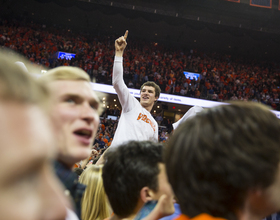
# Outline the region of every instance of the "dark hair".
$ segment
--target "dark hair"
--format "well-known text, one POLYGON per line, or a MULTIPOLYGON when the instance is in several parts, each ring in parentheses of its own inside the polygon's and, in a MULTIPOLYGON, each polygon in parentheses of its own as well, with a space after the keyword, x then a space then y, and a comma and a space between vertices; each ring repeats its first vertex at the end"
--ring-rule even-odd
POLYGON ((182 212, 192 218, 198 214, 205 213, 218 217, 229 219, 236 219, 236 210, 242 208, 248 191, 255 188, 264 189, 271 185, 275 178, 280 158, 280 120, 276 116, 263 106, 259 104, 250 103, 236 104, 219 106, 214 108, 202 111, 195 117, 189 119, 185 122, 176 130, 168 143, 164 157, 166 162, 167 175, 181 206, 182 212))
POLYGON ((154 142, 146 141, 139 142, 135 141, 132 141, 109 150, 105 155, 105 163, 103 169, 103 180, 105 191, 107 195, 114 213, 118 216, 124 218, 129 216, 134 210, 140 197, 140 192, 142 188, 146 186, 156 192, 158 189, 158 175, 160 171, 157 163, 162 163, 162 145, 154 142))
POLYGON ((160 95, 161 90, 159 86, 154 82, 150 81, 145 82, 141 87, 140 90, 141 92, 144 86, 150 86, 155 88, 155 97, 159 97, 160 95))

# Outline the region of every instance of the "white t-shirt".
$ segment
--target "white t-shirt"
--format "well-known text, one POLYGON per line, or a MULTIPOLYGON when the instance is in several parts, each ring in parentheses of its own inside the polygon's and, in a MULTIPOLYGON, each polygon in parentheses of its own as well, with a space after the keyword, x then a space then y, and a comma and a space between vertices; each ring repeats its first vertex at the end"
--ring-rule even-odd
POLYGON ((148 140, 156 142, 158 141, 158 125, 157 123, 150 113, 150 112, 143 108, 137 99, 131 95, 127 87, 124 82, 123 77, 123 57, 115 57, 113 71, 113 86, 115 89, 122 107, 122 112, 119 121, 112 143, 110 147, 115 147, 119 145, 132 140, 143 141, 148 140))

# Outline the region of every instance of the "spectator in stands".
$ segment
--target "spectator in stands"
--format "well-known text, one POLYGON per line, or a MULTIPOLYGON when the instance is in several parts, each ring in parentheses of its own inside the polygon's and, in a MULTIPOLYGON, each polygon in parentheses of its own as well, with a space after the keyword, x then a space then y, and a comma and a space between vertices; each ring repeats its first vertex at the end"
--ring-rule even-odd
POLYGON ((76 67, 59 67, 51 70, 41 77, 42 81, 48 84, 55 97, 54 101, 55 103, 54 111, 60 124, 60 136, 57 144, 59 152, 59 155, 55 164, 55 169, 56 173, 74 200, 75 202, 77 215, 80 216, 80 203, 85 187, 84 185, 77 183, 78 176, 71 171, 71 168, 78 162, 87 158, 90 154, 94 138, 99 125, 99 119, 98 115, 99 105, 99 99, 93 91, 90 84, 88 75, 82 70, 76 67))
POLYGON ((24 219, 35 220, 40 219, 45 220, 50 219, 65 220, 66 212, 66 206, 70 205, 64 196, 62 187, 52 170, 51 163, 57 153, 54 144, 55 137, 54 135, 55 121, 51 113, 50 93, 44 85, 37 82, 23 70, 18 66, 13 63, 17 60, 17 55, 5 52, 1 49, 0 54, 0 123, 0 147, 1 151, 0 158, 1 163, 0 182, 0 207, 1 219, 24 219))
POLYGON ((82 200, 82 204, 81 219, 86 220, 92 220, 90 219, 99 220, 103 220, 108 217, 112 214, 109 202, 105 193, 102 177, 102 166, 100 166, 90 165, 83 173, 80 178, 79 182, 87 186, 87 187, 83 196, 82 200))
POLYGON ((194 117, 189 119, 176 129, 167 147, 165 158, 168 178, 179 201, 182 213, 178 220, 193 219, 260 219, 272 213, 280 210, 280 153, 279 142, 280 122, 273 113, 260 104, 248 103, 238 103, 230 105, 224 105, 202 111, 194 117))
POLYGON ((157 121, 158 125, 162 125, 161 124, 163 120, 162 115, 161 114, 163 113, 159 113, 156 117, 155 120, 157 121))
MULTIPOLYGON (((255 97, 260 101, 260 96, 264 94, 265 98, 262 102, 275 108, 280 104, 275 100, 279 99, 280 91, 279 86, 280 82, 279 75, 279 63, 261 61, 257 63, 253 62, 247 62, 239 57, 235 59, 228 55, 220 55, 216 53, 208 54, 195 51, 193 53, 186 51, 177 51, 171 48, 167 50, 164 46, 155 45, 150 42, 139 41, 135 39, 131 43, 131 47, 126 49, 128 55, 124 60, 124 81, 128 86, 129 80, 133 81, 134 87, 139 89, 143 82, 148 81, 154 81, 159 84, 163 92, 172 94, 177 93, 176 86, 183 83, 184 87, 188 90, 187 96, 195 97, 191 90, 199 87, 202 99, 213 92, 219 94, 222 88, 224 97, 219 100, 229 100, 234 92, 240 100, 251 100, 255 97), (201 74, 200 80, 185 79, 183 70, 187 70, 201 74), (273 100, 266 98, 271 97, 273 100)), ((43 28, 39 25, 33 24, 22 25, 0 21, 0 45, 11 48, 23 54, 34 63, 38 63, 51 68, 64 65, 76 66, 84 69, 91 77, 91 71, 97 82, 111 84, 111 75, 113 64, 113 55, 114 51, 108 47, 108 41, 107 37, 85 36, 62 30, 43 28), (75 53, 76 57, 70 60, 58 59, 53 55, 59 50, 67 52, 75 53)))
POLYGON ((165 215, 171 214, 174 212, 173 199, 173 193, 165 174, 165 166, 162 162, 162 145, 160 144, 146 141, 142 142, 131 141, 116 148, 110 149, 105 155, 105 163, 103 169, 103 175, 104 187, 114 213, 114 216, 110 219, 140 219, 147 215, 154 208, 155 202, 164 194, 167 196, 166 203, 165 215), (141 218, 137 215, 146 202, 147 212, 141 212, 141 218))

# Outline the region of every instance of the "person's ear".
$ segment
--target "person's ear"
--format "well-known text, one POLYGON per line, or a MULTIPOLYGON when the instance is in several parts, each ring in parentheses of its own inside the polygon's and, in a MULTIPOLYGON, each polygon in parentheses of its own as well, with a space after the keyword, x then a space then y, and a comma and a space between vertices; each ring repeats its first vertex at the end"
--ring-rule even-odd
POLYGON ((155 99, 156 99, 154 103, 156 103, 157 102, 159 97, 155 97, 155 99))
POLYGON ((152 199, 153 197, 153 192, 148 188, 150 187, 143 187, 140 192, 140 196, 141 200, 145 203, 154 200, 152 199))

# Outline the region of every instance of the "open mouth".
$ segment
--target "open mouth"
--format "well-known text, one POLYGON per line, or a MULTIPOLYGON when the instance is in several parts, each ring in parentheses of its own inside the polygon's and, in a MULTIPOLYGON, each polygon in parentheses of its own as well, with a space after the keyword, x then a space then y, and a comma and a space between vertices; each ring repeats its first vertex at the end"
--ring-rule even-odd
POLYGON ((146 96, 147 97, 142 97, 142 99, 147 100, 150 98, 146 96))
POLYGON ((80 129, 78 130, 77 130, 73 132, 78 139, 81 143, 86 145, 90 144, 91 139, 92 135, 92 131, 87 129, 80 129))
POLYGON ((75 134, 79 136, 86 138, 90 138, 92 135, 92 131, 85 129, 79 129, 81 130, 74 131, 74 135, 75 134))

